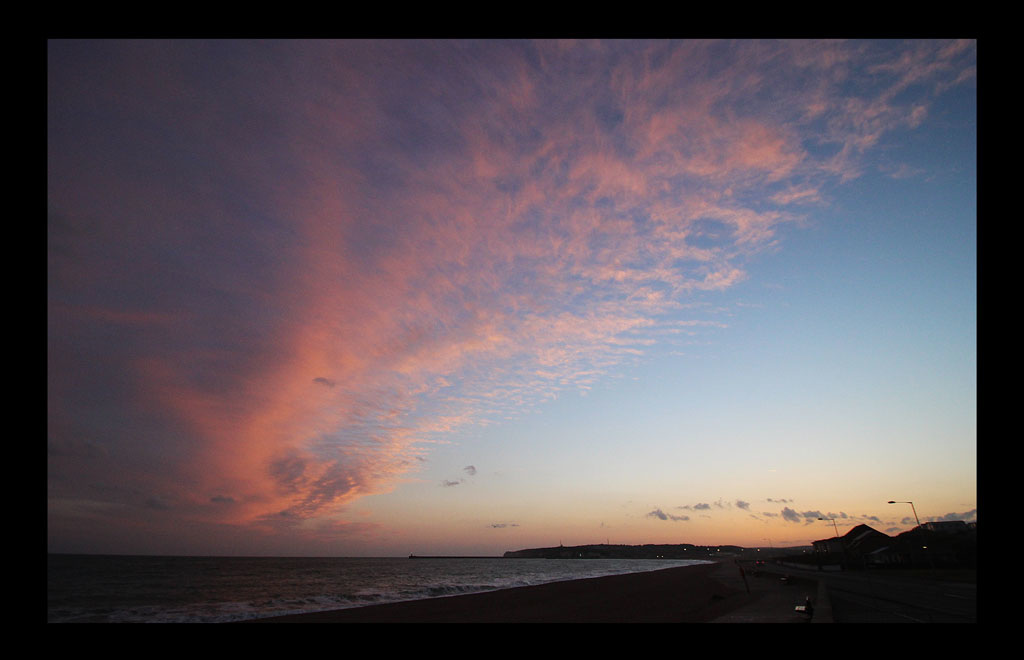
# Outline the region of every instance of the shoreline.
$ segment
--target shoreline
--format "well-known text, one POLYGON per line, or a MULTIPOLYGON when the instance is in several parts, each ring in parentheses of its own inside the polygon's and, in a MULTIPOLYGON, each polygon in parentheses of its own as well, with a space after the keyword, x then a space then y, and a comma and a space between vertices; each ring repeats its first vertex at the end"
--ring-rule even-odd
POLYGON ((758 599, 745 590, 736 566, 731 563, 717 562, 634 573, 572 580, 468 594, 318 612, 250 619, 239 623, 669 623, 702 623, 712 621, 758 599))

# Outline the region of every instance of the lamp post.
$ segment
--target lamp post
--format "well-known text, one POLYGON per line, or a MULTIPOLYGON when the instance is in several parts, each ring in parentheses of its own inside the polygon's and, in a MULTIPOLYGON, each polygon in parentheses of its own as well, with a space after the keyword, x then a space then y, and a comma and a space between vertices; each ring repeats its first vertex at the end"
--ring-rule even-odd
POLYGON ((843 564, 842 568, 846 570, 847 561, 845 544, 839 534, 837 526, 834 518, 829 518, 819 517, 818 520, 825 521, 832 521, 837 539, 840 544, 842 550, 843 560, 843 564))
POLYGON ((918 527, 921 525, 920 521, 916 513, 916 509, 913 502, 909 501, 903 502, 904 501, 899 502, 895 501, 888 501, 888 504, 902 503, 906 503, 911 505, 918 527))
MULTIPOLYGON (((888 501, 888 504, 902 503, 906 503, 911 505, 917 524, 917 528, 920 530, 921 524, 916 512, 916 509, 913 502, 909 501, 888 501)), ((929 565, 934 569, 934 561, 931 552, 927 546, 923 546, 922 548, 927 556, 929 565)))

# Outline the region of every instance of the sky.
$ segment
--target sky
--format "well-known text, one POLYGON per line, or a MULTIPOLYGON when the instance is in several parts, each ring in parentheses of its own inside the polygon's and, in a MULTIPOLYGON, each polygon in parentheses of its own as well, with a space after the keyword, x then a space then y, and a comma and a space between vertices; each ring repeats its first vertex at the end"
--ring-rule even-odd
POLYGON ((977 520, 977 44, 974 40, 788 41, 447 41, 52 40, 47 43, 47 543, 50 553, 321 556, 490 555, 523 548, 596 543, 686 543, 778 547, 804 545, 863 524, 893 535, 928 520, 977 520))

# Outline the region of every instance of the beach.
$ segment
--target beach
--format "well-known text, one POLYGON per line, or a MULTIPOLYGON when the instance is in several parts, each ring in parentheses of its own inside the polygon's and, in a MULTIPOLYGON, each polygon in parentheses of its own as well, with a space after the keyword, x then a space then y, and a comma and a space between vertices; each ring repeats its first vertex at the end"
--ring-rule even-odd
POLYGON ((638 573, 566 581, 480 593, 251 620, 258 623, 623 623, 806 622, 807 618, 794 612, 793 605, 807 596, 815 599, 817 592, 815 582, 782 584, 773 577, 752 577, 741 572, 737 563, 719 562, 638 573))

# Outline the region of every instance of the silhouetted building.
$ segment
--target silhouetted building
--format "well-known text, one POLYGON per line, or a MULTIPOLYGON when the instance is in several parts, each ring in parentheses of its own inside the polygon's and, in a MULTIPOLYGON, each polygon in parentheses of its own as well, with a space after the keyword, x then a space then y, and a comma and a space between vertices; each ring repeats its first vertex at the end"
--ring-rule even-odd
POLYGON ((895 537, 894 550, 900 564, 909 567, 971 567, 976 565, 977 528, 975 523, 968 523, 962 521, 939 521, 925 523, 895 537))
POLYGON ((854 553, 858 555, 863 555, 887 548, 891 545, 893 538, 866 525, 858 525, 850 530, 843 538, 848 552, 854 553))
POLYGON ((862 524, 854 527, 841 537, 835 537, 812 542, 819 566, 839 564, 846 568, 853 566, 861 567, 871 563, 885 562, 886 553, 892 544, 893 539, 887 535, 874 529, 867 525, 862 524))
POLYGON ((813 541, 814 560, 820 568, 831 566, 840 566, 845 569, 854 569, 896 567, 913 568, 924 567, 971 567, 976 565, 976 524, 963 521, 938 521, 925 523, 895 537, 891 537, 866 525, 858 525, 842 536, 813 541))

